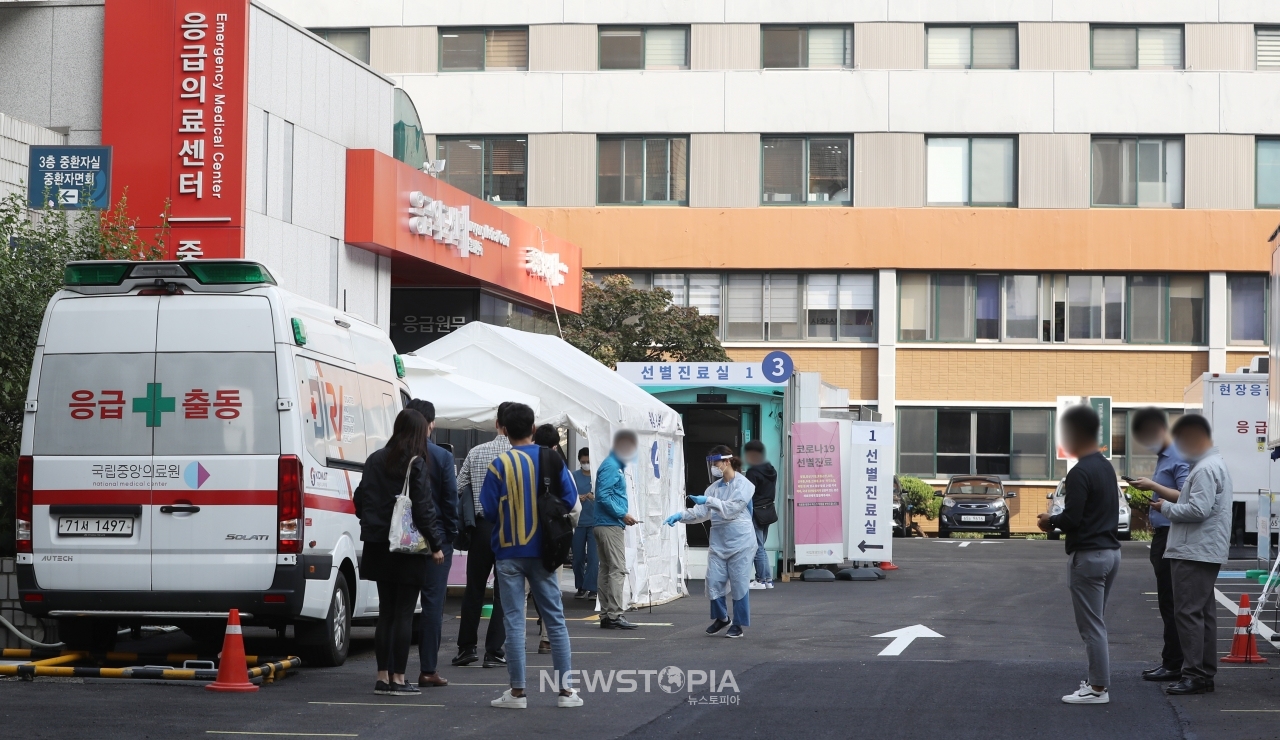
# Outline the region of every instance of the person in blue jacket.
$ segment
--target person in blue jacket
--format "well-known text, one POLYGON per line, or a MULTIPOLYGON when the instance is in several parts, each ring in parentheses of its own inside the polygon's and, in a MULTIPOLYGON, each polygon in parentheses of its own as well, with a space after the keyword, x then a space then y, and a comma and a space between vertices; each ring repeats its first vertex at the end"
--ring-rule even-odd
MULTIPOLYGON (((551 645, 552 661, 560 683, 558 707, 579 707, 583 702, 576 690, 570 688, 571 654, 560 589, 555 573, 547 570, 542 563, 537 498, 538 483, 542 474, 541 448, 533 443, 534 413, 528 405, 512 403, 502 416, 503 433, 511 442, 513 448, 501 454, 489 465, 479 496, 484 518, 493 525, 491 545, 495 555, 496 587, 500 589, 506 633, 506 654, 511 688, 490 703, 493 707, 522 709, 527 707, 525 692, 525 588, 526 582, 544 623, 551 645)), ((559 455, 551 454, 549 459, 560 471, 549 471, 552 495, 557 495, 575 515, 578 499, 575 483, 559 455)))
POLYGON ((752 517, 752 498, 756 488, 741 472, 743 463, 726 445, 712 448, 707 458, 712 482, 703 495, 691 497, 696 506, 673 514, 665 522, 672 527, 678 522, 693 523, 711 520, 706 581, 706 591, 711 603, 712 624, 705 631, 714 635, 731 624, 725 596, 731 596, 733 603, 732 625, 725 636, 731 638, 743 637, 743 628, 750 625, 748 596, 757 544, 752 517))
POLYGON ((573 558, 573 570, 575 578, 575 599, 596 599, 598 565, 597 548, 593 531, 595 523, 595 497, 593 492, 589 449, 583 446, 578 453, 579 468, 573 471, 572 475, 578 490, 581 512, 575 529, 572 548, 573 558))
POLYGON ((600 625, 602 629, 637 629, 623 615, 627 607, 626 594, 625 528, 638 522, 630 514, 625 470, 637 460, 638 438, 634 431, 622 430, 615 433, 612 451, 600 465, 596 475, 594 536, 597 544, 599 597, 601 610, 600 625))

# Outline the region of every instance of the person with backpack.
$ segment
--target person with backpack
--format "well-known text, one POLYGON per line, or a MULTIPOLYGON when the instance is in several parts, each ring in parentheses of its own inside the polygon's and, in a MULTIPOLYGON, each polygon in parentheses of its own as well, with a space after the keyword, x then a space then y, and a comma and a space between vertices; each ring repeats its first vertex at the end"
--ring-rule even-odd
POLYGON ((768 554, 765 546, 770 526, 779 520, 775 507, 777 472, 773 465, 767 461, 765 445, 759 440, 751 440, 744 445, 745 460, 748 468, 744 475, 755 486, 752 501, 752 518, 758 547, 754 558, 755 580, 749 585, 752 590, 773 589, 772 569, 768 561, 768 554))
POLYGON ((418 411, 404 409, 395 419, 392 434, 385 447, 368 456, 360 483, 353 495, 355 512, 361 524, 362 556, 360 560, 360 578, 377 582, 379 609, 375 637, 377 676, 374 694, 399 696, 419 694, 419 688, 405 682, 404 676, 409 656, 414 609, 426 579, 426 562, 443 563, 445 537, 432 493, 426 460, 428 423, 418 411), (410 500, 413 524, 426 541, 428 548, 419 553, 392 552, 389 545, 397 497, 407 494, 410 500))
POLYGON ((497 588, 501 591, 506 637, 505 649, 511 687, 490 704, 498 708, 524 709, 528 706, 525 691, 525 590, 526 582, 545 625, 551 645, 552 658, 560 688, 556 706, 566 708, 583 706, 577 691, 570 687, 571 653, 560 588, 554 571, 567 560, 578 502, 575 485, 563 460, 555 451, 533 444, 534 412, 526 404, 512 403, 502 415, 503 433, 513 446, 490 463, 479 497, 484 519, 492 524, 492 547, 496 560, 497 588))

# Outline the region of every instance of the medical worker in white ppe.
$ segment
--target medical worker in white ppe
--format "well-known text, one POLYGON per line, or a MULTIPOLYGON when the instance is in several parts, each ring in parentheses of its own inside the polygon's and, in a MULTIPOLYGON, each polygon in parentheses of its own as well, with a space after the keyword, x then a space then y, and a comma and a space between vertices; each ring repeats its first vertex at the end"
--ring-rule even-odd
POLYGON ((749 626, 749 585, 752 579, 754 554, 757 546, 752 518, 752 501, 754 487, 741 472, 743 463, 726 445, 713 448, 707 458, 712 483, 701 496, 692 496, 695 507, 671 515, 665 523, 673 527, 677 522, 696 523, 711 520, 709 550, 706 580, 706 591, 710 600, 712 623, 705 631, 709 634, 716 634, 726 627, 730 627, 725 636, 731 638, 743 637, 743 627, 749 626), (731 596, 733 613, 730 621, 726 596, 731 596))

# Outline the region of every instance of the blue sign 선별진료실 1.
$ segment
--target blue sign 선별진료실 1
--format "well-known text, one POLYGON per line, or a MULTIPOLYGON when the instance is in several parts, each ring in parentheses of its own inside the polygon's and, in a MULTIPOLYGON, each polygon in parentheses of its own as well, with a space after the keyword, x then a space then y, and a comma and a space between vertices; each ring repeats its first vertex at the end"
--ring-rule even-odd
POLYGON ((33 209, 48 209, 57 208, 76 210, 92 207, 103 210, 110 207, 111 146, 34 146, 30 148, 28 180, 28 206, 33 209))

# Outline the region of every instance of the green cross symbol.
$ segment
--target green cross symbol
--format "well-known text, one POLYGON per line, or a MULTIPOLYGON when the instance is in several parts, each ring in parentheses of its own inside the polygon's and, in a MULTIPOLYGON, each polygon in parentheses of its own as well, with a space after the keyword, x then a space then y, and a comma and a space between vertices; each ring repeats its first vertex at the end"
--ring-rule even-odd
POLYGON ((146 413, 146 427, 161 427, 162 412, 176 412, 176 397, 163 397, 162 392, 162 383, 147 383, 147 395, 143 397, 136 397, 132 399, 132 412, 137 413, 146 413))

